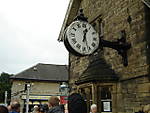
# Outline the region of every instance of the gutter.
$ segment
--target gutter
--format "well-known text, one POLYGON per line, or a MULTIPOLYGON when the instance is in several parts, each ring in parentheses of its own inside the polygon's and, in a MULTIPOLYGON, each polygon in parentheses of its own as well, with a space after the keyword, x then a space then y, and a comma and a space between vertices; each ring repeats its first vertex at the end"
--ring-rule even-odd
POLYGON ((142 1, 146 6, 150 8, 150 0, 142 0, 142 1))

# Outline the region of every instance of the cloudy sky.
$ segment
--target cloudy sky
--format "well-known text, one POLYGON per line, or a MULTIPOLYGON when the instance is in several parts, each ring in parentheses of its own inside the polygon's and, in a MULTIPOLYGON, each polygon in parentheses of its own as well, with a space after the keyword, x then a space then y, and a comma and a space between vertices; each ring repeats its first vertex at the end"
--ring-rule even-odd
POLYGON ((59 64, 67 64, 68 62, 68 53, 63 44, 58 42, 57 39, 63 22, 69 1, 70 0, 0 0, 0 73, 2 72, 6 72, 12 74, 13 74, 17 73, 38 63, 59 64))

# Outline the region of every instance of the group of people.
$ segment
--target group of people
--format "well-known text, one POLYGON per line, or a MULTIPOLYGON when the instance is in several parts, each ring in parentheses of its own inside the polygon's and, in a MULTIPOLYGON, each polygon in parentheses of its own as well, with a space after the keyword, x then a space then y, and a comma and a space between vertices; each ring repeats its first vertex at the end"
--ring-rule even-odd
MULTIPOLYGON (((40 106, 34 106, 34 108, 32 112, 33 113, 88 113, 87 108, 86 102, 85 101, 80 94, 76 93, 71 94, 68 98, 68 105, 69 106, 65 107, 64 106, 59 104, 60 102, 59 98, 55 96, 50 97, 49 101, 48 99, 48 104, 47 104, 40 106)), ((0 113, 20 113, 20 103, 16 101, 12 101, 14 102, 11 102, 9 106, 6 107, 2 105, 0 105, 0 113)), ((150 112, 150 105, 148 105, 144 107, 142 111, 136 112, 134 113, 150 113, 149 110, 150 112)), ((91 106, 91 112, 89 113, 97 113, 97 106, 98 105, 94 104, 92 105, 91 106)))
MULTIPOLYGON (((34 106, 34 108, 32 112, 33 113, 88 113, 87 108, 86 102, 85 101, 80 94, 76 93, 71 94, 68 98, 68 105, 69 106, 65 107, 64 106, 59 104, 60 102, 59 98, 55 96, 50 97, 49 101, 48 99, 48 104, 47 104, 40 106, 34 106)), ((7 106, 0 105, 0 113, 20 113, 20 103, 16 101, 12 101, 14 102, 11 102, 9 106, 5 107, 7 106)), ((135 113, 149 113, 150 109, 150 105, 147 105, 144 109, 144 110, 137 112, 135 113)), ((92 105, 91 106, 91 112, 89 113, 97 113, 97 106, 98 105, 94 104, 92 105)))
POLYGON ((16 101, 12 101, 14 102, 11 102, 9 106, 6 107, 2 105, 0 107, 0 113, 20 113, 20 103, 16 101))
MULTIPOLYGON (((50 97, 49 101, 48 99, 48 104, 46 104, 42 106, 34 106, 34 108, 32 112, 33 113, 88 113, 87 110, 86 102, 85 101, 80 94, 76 93, 73 94, 68 97, 68 106, 65 107, 65 106, 59 104, 60 102, 59 98, 55 96, 50 97)), ((9 106, 5 107, 6 106, 0 106, 0 113, 20 113, 20 103, 16 101, 12 101, 14 102, 11 102, 9 106)), ((91 107, 91 113, 97 113, 97 107, 94 103, 91 107)))

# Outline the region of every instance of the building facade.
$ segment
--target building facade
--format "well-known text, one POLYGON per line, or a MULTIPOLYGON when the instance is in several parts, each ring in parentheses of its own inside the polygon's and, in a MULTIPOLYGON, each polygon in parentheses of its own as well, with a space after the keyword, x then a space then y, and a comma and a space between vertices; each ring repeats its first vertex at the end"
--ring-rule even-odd
POLYGON ((26 70, 11 77, 11 78, 13 82, 11 92, 11 100, 16 100, 20 102, 21 104, 21 112, 24 113, 25 113, 26 109, 27 90, 27 84, 31 85, 30 86, 29 95, 29 111, 31 112, 34 105, 38 105, 47 104, 48 100, 51 96, 57 96, 61 99, 64 96, 60 90, 60 85, 64 83, 68 84, 68 70, 66 65, 62 65, 44 64, 38 64, 26 70))
POLYGON ((88 111, 90 110, 90 106, 93 102, 98 105, 98 111, 101 113, 132 113, 137 112, 142 109, 142 107, 150 104, 150 61, 149 63, 150 55, 150 18, 150 1, 146 0, 70 0, 66 16, 61 30, 60 35, 58 40, 63 42, 63 35, 66 29, 74 20, 80 8, 82 8, 85 16, 88 17, 88 22, 93 25, 93 26, 99 34, 100 38, 111 41, 116 41, 120 37, 120 33, 123 29, 126 33, 126 39, 128 43, 131 43, 131 47, 127 53, 128 57, 128 67, 123 66, 122 61, 122 56, 118 55, 117 51, 110 48, 100 48, 93 54, 89 56, 82 57, 73 55, 71 52, 69 55, 69 83, 71 87, 75 87, 79 93, 80 93, 84 96, 88 106, 88 111))

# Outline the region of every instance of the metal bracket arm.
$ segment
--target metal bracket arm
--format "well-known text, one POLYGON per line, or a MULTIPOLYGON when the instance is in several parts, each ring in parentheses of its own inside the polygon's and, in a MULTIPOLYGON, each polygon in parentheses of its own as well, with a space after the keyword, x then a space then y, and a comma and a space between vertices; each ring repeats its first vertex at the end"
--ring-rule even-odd
POLYGON ((101 47, 106 47, 111 48, 117 50, 118 54, 122 56, 122 59, 124 66, 127 66, 128 64, 127 52, 129 48, 130 49, 131 48, 131 44, 127 43, 126 40, 126 34, 124 30, 122 31, 121 32, 121 38, 116 41, 113 42, 101 39, 100 43, 101 47))

